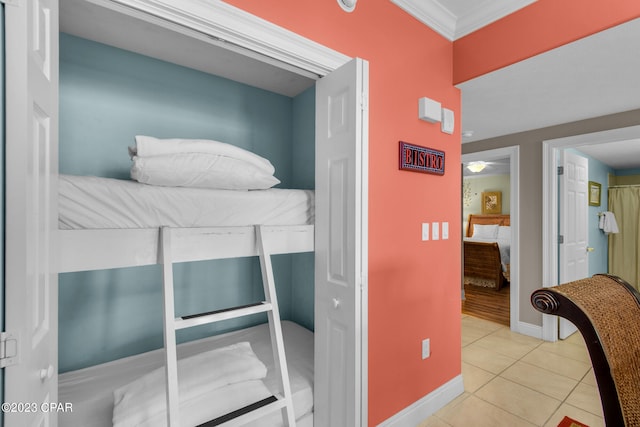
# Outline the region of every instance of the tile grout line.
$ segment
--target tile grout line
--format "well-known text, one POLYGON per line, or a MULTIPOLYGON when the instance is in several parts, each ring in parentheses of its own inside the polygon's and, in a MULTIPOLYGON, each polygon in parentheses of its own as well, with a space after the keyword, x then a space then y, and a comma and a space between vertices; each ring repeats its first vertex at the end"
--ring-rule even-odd
MULTIPOLYGON (((523 387, 559 402, 557 406, 541 426, 547 424, 561 407, 565 404, 580 410, 584 410, 566 402, 571 395, 584 380, 590 372, 591 367, 583 374, 579 380, 551 371, 543 367, 532 364, 523 360, 528 355, 543 346, 546 341, 540 340, 535 346, 502 370, 498 374, 488 371, 484 368, 465 362, 477 368, 490 373, 494 376, 483 385, 469 394, 487 403, 527 422, 531 423, 531 421, 525 419, 518 415, 513 413, 490 402, 475 394, 498 377, 504 380, 523 387), (518 361, 526 364, 546 371, 550 373, 577 382, 561 401, 555 397, 534 389, 528 386, 511 380, 502 376, 510 367, 514 366, 518 361)), ((508 327, 503 327, 489 333, 467 344, 467 346, 475 343, 508 327)), ((584 363, 584 361, 568 356, 550 351, 548 353, 574 361, 584 363)), ((479 346, 485 350, 513 359, 513 357, 479 346)), ((582 345, 571 342, 565 342, 569 345, 580 347, 582 345)), ((597 416, 590 411, 584 411, 597 416)))
MULTIPOLYGON (((559 403, 549 416, 539 427, 544 426, 550 422, 557 413, 563 405, 565 405, 590 414, 602 419, 602 416, 578 407, 567 402, 569 398, 583 382, 587 386, 594 387, 585 381, 593 368, 589 362, 589 368, 578 380, 523 360, 523 359, 539 348, 541 352, 552 354, 557 357, 563 358, 580 363, 585 363, 583 358, 579 359, 560 353, 543 348, 546 341, 538 340, 532 348, 530 344, 520 343, 516 340, 511 341, 517 346, 522 345, 529 349, 519 357, 494 351, 490 348, 486 348, 478 342, 495 334, 497 338, 510 340, 510 336, 500 336, 505 330, 511 332, 508 326, 500 325, 494 329, 489 325, 493 322, 463 314, 462 319, 469 318, 473 320, 463 322, 462 328, 464 332, 464 324, 467 323, 467 330, 472 329, 480 336, 465 343, 461 348, 464 349, 474 344, 474 348, 514 360, 497 373, 492 372, 481 366, 461 360, 461 362, 480 370, 489 374, 491 378, 471 392, 464 390, 460 397, 465 396, 451 408, 458 406, 470 397, 474 397, 487 404, 532 425, 536 424, 508 410, 482 398, 475 394, 498 377, 504 380, 527 389, 559 403), (519 362, 546 371, 552 375, 576 382, 561 400, 544 392, 502 376, 504 373, 519 362), (474 327, 475 319, 479 321, 474 327)), ((456 427, 435 413, 425 421, 432 417, 445 426, 456 427)), ((571 341, 564 341, 568 346, 584 348, 584 344, 571 341)))

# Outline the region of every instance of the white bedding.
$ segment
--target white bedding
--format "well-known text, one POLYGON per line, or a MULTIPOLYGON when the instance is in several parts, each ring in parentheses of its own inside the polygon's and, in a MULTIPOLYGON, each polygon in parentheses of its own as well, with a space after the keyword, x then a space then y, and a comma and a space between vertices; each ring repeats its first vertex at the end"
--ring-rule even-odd
MULTIPOLYGON (((207 351, 188 357, 179 359, 177 365, 179 389, 178 393, 181 423, 185 425, 199 425, 266 398, 272 395, 261 380, 266 376, 267 368, 256 356, 248 342, 242 342, 236 344, 207 351)), ((115 427, 143 426, 158 427, 166 424, 165 367, 159 367, 153 371, 115 390, 114 397, 113 423, 115 427)))
MULTIPOLYGON (((111 427, 114 401, 113 391, 137 378, 162 366, 164 362, 163 350, 154 351, 59 375, 59 402, 72 403, 74 411, 60 414, 59 423, 60 427, 111 427)), ((312 409, 313 405, 313 333, 295 323, 284 321, 282 325, 288 366, 296 418, 300 427, 313 425, 312 409)), ((257 326, 179 345, 178 350, 179 358, 191 356, 215 348, 227 346, 239 342, 248 341, 256 355, 267 367, 267 375, 263 382, 274 394, 278 389, 278 378, 275 374, 268 325, 262 324, 257 326)), ((282 426, 280 411, 276 411, 269 416, 249 425, 256 427, 282 426)))
POLYGON ((268 225, 301 225, 314 223, 314 192, 309 190, 272 189, 247 191, 165 187, 142 184, 134 181, 95 177, 60 175, 58 188, 59 194, 59 229, 149 228, 162 226, 181 227, 268 225))

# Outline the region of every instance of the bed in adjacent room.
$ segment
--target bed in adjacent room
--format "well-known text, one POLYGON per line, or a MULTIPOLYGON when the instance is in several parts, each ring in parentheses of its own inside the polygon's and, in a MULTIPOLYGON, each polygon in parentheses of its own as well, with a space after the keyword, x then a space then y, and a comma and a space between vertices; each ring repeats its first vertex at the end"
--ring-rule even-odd
POLYGON ((486 214, 482 215, 470 214, 464 241, 464 284, 491 288, 499 291, 510 279, 510 245, 511 239, 510 216, 499 214, 486 214))

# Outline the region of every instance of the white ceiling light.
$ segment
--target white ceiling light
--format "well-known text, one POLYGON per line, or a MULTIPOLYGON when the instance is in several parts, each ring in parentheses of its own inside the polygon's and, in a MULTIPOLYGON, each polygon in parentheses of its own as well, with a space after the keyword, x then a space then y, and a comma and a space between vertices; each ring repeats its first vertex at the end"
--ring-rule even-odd
POLYGON ((342 9, 348 12, 352 12, 355 8, 357 0, 337 0, 338 3, 342 9))
POLYGON ((467 169, 470 171, 474 173, 478 173, 485 169, 486 165, 487 166, 486 162, 482 161, 474 161, 476 162, 471 162, 467 165, 467 169))

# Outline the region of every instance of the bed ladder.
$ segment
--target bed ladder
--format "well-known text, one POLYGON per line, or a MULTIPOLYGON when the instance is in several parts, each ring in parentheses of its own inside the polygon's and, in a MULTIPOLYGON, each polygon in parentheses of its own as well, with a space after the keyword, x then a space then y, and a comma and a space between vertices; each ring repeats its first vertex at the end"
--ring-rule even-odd
POLYGON ((176 338, 176 330, 197 326, 264 312, 267 313, 276 372, 281 380, 281 393, 200 425, 210 427, 221 425, 226 427, 240 426, 281 408, 284 426, 295 427, 295 419, 292 398, 280 319, 270 252, 261 225, 255 225, 256 248, 260 261, 265 298, 264 302, 175 318, 172 249, 172 227, 160 227, 160 239, 161 261, 163 265, 164 321, 164 337, 166 361, 165 365, 167 385, 167 427, 180 427, 176 338))

